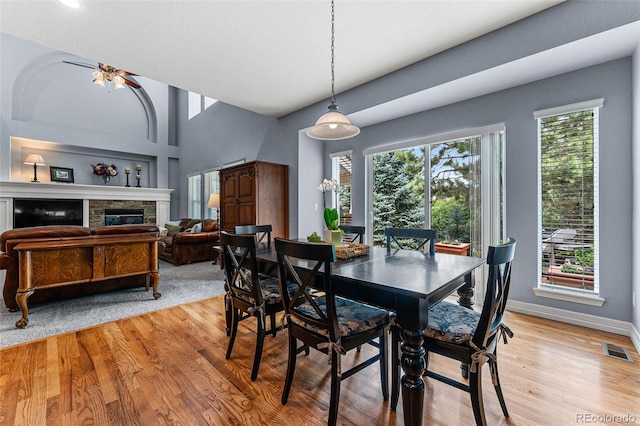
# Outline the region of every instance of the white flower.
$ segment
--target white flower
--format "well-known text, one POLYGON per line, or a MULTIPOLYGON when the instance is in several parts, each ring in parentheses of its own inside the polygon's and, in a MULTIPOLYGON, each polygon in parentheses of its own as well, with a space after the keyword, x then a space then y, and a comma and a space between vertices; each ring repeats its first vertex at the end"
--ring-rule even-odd
POLYGON ((320 185, 318 186, 318 190, 324 193, 328 191, 341 192, 342 188, 341 187, 338 183, 336 179, 328 180, 330 179, 324 179, 320 185))

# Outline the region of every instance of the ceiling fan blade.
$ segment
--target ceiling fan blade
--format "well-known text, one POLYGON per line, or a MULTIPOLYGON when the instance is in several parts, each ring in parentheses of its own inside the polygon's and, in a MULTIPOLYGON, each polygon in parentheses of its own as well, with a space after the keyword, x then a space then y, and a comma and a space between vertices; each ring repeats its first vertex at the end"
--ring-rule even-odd
POLYGON ((131 76, 136 76, 138 75, 124 70, 117 70, 116 73, 117 74, 124 76, 130 75, 131 76))
POLYGON ((125 83, 135 89, 139 89, 142 87, 130 77, 126 77, 122 76, 123 79, 125 83))
POLYGON ((64 63, 83 67, 92 69, 96 69, 96 66, 94 65, 87 64, 83 63, 67 61, 61 61, 64 63))

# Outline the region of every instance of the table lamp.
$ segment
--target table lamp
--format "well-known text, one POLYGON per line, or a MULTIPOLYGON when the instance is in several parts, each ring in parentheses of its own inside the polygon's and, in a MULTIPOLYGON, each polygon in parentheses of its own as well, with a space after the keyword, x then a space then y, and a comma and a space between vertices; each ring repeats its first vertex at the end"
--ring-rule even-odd
POLYGON ((30 153, 32 154, 29 154, 24 162, 24 164, 30 165, 33 164, 34 171, 34 175, 32 179, 31 178, 31 182, 38 182, 37 177, 37 166, 44 166, 46 165, 42 156, 38 154, 30 153))
MULTIPOLYGON (((208 208, 215 208, 216 210, 216 219, 218 223, 219 221, 220 201, 220 194, 218 193, 212 193, 209 198, 207 205, 208 208)), ((217 227, 219 227, 219 223, 217 225, 217 227)))

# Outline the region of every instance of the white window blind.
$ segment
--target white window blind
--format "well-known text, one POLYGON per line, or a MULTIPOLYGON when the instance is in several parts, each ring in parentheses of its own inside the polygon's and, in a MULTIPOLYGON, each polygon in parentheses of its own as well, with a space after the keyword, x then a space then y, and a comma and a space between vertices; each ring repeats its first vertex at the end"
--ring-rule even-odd
POLYGON ((585 292, 598 292, 598 262, 597 258, 598 214, 598 117, 602 99, 535 112, 534 116, 538 119, 539 173, 539 185, 540 279, 540 286, 552 286, 585 292))

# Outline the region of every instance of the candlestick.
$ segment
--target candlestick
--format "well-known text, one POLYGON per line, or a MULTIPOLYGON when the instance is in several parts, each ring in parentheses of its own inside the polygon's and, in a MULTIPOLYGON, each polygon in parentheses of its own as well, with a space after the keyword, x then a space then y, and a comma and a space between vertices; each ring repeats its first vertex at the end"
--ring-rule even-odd
POLYGON ((136 187, 141 187, 140 183, 141 175, 139 174, 137 174, 136 177, 137 182, 136 187))
POLYGON ((128 167, 125 168, 125 173, 128 174, 130 173, 130 168, 128 167))
POLYGON ((141 165, 137 164, 139 165, 136 165, 136 169, 137 171, 141 171, 141 165))

